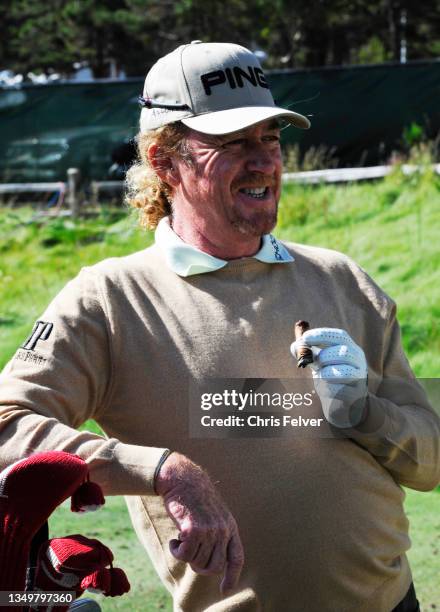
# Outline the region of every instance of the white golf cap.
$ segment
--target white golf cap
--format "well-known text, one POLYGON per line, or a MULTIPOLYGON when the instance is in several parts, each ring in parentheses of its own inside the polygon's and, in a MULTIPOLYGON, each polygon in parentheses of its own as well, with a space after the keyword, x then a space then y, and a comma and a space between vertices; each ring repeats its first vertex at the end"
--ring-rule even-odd
POLYGON ((146 77, 143 94, 140 100, 143 107, 141 112, 140 125, 141 132, 146 132, 176 121, 181 121, 190 128, 203 133, 212 134, 225 134, 234 132, 271 118, 281 118, 297 127, 305 129, 310 128, 310 122, 305 116, 276 106, 260 64, 256 56, 249 50, 239 45, 228 43, 205 43, 195 41, 190 44, 183 45, 160 59, 153 66, 146 77))

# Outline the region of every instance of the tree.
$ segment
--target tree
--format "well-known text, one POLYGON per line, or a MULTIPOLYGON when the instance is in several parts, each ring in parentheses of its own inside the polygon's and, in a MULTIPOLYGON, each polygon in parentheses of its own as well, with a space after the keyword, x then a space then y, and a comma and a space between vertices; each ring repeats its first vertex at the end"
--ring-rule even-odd
POLYGON ((267 54, 266 68, 291 68, 346 64, 360 62, 399 61, 402 49, 406 47, 407 59, 438 56, 440 51, 437 34, 440 29, 440 0, 427 0, 417 3, 406 0, 283 0, 215 0, 46 0, 44 4, 38 0, 4 0, 0 9, 0 59, 4 67, 25 72, 32 70, 71 72, 74 62, 87 61, 97 78, 109 76, 111 64, 123 70, 129 75, 143 75, 157 59, 177 46, 195 39, 238 42, 252 49, 262 48, 267 54))

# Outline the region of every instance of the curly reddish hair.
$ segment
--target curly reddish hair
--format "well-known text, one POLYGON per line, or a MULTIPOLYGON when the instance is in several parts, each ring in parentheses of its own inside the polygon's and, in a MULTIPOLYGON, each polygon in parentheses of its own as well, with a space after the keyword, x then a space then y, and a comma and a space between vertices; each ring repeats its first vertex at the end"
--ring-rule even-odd
POLYGON ((176 122, 148 132, 138 134, 137 138, 138 158, 128 171, 126 176, 127 194, 125 200, 129 206, 139 211, 139 222, 142 228, 155 229, 162 217, 172 214, 172 187, 158 177, 148 158, 147 152, 150 145, 154 143, 158 145, 158 153, 156 160, 167 160, 172 155, 178 154, 184 161, 190 165, 192 161, 191 152, 185 139, 190 129, 180 122, 176 122))

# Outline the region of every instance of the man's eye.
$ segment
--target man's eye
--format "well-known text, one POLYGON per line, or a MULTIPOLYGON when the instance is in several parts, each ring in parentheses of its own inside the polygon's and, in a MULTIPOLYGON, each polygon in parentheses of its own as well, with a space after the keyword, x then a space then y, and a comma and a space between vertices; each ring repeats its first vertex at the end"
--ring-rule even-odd
POLYGON ((266 142, 280 142, 280 135, 276 134, 271 134, 273 135, 268 135, 263 138, 266 142))
POLYGON ((226 146, 238 146, 242 145, 246 142, 244 138, 236 138, 238 139, 231 140, 226 142, 225 145, 226 146))

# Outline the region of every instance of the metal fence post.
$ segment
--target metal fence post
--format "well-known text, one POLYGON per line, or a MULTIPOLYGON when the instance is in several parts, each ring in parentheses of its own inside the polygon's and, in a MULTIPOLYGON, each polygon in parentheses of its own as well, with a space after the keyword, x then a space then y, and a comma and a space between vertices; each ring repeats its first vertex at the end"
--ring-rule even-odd
POLYGON ((70 168, 67 170, 68 186, 68 203, 71 211, 72 217, 78 217, 79 213, 80 205, 79 195, 80 177, 80 170, 77 168, 70 168))

